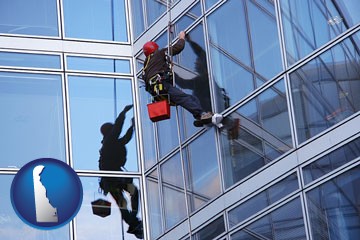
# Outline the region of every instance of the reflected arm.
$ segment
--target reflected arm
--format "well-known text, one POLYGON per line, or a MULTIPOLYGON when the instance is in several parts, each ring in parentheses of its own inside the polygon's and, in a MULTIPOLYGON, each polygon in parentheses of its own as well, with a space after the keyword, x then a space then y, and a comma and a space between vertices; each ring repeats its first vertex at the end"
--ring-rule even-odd
POLYGON ((175 83, 179 86, 184 89, 193 89, 193 82, 192 84, 193 79, 185 79, 179 76, 178 74, 174 73, 175 75, 175 83))
POLYGON ((116 119, 113 127, 111 131, 111 132, 108 137, 106 137, 105 141, 108 139, 112 141, 116 141, 118 139, 123 127, 124 122, 126 113, 128 111, 132 108, 132 105, 128 105, 127 107, 126 105, 122 112, 120 112, 120 113, 116 119))
POLYGON ((204 49, 197 43, 193 41, 189 38, 186 40, 189 42, 192 49, 195 53, 196 55, 200 57, 201 55, 201 57, 206 56, 204 49))
POLYGON ((122 140, 124 144, 127 144, 132 138, 133 132, 134 132, 133 128, 134 129, 133 125, 129 127, 125 135, 123 136, 121 140, 122 140))

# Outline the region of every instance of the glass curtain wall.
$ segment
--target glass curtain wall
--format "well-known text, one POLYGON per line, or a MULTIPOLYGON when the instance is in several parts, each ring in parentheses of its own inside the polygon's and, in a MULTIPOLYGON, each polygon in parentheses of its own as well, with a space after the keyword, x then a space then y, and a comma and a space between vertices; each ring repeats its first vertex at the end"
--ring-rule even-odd
MULTIPOLYGON (((146 132, 146 139, 155 142, 154 146, 145 143, 145 164, 147 187, 151 186, 152 193, 147 195, 149 214, 158 227, 150 231, 152 239, 156 239, 173 227, 184 222, 204 206, 229 189, 245 182, 272 163, 279 161, 290 152, 297 151, 300 144, 311 144, 310 140, 356 116, 359 111, 357 105, 358 75, 358 38, 359 20, 356 12, 360 5, 357 1, 327 0, 322 1, 308 0, 304 2, 282 0, 274 1, 246 0, 213 1, 203 0, 189 4, 175 20, 172 37, 175 43, 178 32, 185 29, 187 34, 185 50, 174 58, 175 85, 187 93, 196 95, 206 109, 225 114, 228 125, 222 129, 198 129, 191 126, 192 116, 180 107, 171 109, 171 119, 153 124, 142 123, 146 132), (210 146, 214 138, 214 152, 196 150, 203 145, 210 146), (205 185, 201 185, 202 177, 210 187, 216 191, 208 191, 205 185), (177 203, 178 209, 174 210, 168 202, 177 203), (174 201, 176 196, 183 201, 185 196, 186 203, 174 201), (177 175, 170 178, 168 170, 177 175), (205 164, 213 165, 205 168, 205 164)), ((254 194, 244 206, 252 205, 260 208, 243 217, 241 213, 249 208, 245 207, 236 215, 233 209, 226 223, 231 231, 228 236, 232 239, 308 239, 310 234, 317 234, 307 230, 312 221, 308 222, 304 213, 310 211, 309 205, 303 205, 305 194, 316 191, 314 186, 303 187, 295 175, 290 175, 283 183, 291 183, 291 188, 272 186, 282 193, 272 201, 271 191, 263 191, 265 203, 259 207, 254 194)), ((194 239, 223 238, 223 229, 213 234, 206 230, 207 225, 191 235, 194 239)), ((166 26, 162 26, 153 38, 161 48, 167 45, 166 26)), ((135 8, 147 9, 152 6, 153 14, 161 12, 158 6, 148 5, 148 1, 136 1, 135 8)), ((141 29, 153 27, 147 21, 154 18, 145 15, 142 23, 133 27, 141 36, 141 29)), ((141 106, 149 101, 146 91, 142 91, 141 106)), ((144 56, 140 55, 138 59, 138 71, 142 68, 144 56)), ((350 226, 346 221, 341 220, 343 229, 350 226)), ((221 224, 214 220, 212 224, 220 229, 221 224)), ((340 168, 335 168, 329 171, 336 175, 340 168)), ((146 107, 141 114, 147 119, 146 107)), ((324 227, 322 235, 329 229, 324 227)), ((333 178, 330 173, 327 181, 333 178)), ((325 206, 320 211, 327 211, 325 206)), ((337 239, 332 236, 326 239, 337 239)), ((185 240, 190 236, 182 236, 185 240)))

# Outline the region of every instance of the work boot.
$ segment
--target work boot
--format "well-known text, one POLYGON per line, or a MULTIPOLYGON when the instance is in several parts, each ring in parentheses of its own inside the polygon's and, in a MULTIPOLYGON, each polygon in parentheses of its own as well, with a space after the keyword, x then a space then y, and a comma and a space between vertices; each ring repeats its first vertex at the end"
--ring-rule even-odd
POLYGON ((213 113, 209 112, 203 112, 201 115, 200 119, 203 124, 208 124, 212 122, 212 119, 213 113))
POLYGON ((193 123, 194 126, 197 127, 203 127, 204 126, 203 122, 199 119, 195 119, 193 123))
POLYGON ((197 116, 193 123, 194 126, 197 127, 202 127, 206 124, 208 124, 212 122, 212 119, 213 113, 209 112, 203 112, 198 118, 197 116))

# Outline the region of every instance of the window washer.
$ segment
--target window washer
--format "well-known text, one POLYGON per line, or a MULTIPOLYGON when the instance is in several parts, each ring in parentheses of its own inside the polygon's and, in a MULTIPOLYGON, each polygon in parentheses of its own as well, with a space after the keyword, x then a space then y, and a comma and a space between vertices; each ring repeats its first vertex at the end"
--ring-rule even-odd
MULTIPOLYGON (((171 63, 167 48, 159 49, 158 43, 152 41, 146 42, 143 47, 143 51, 146 57, 143 70, 143 78, 146 85, 146 90, 154 97, 155 101, 160 94, 168 94, 169 96, 170 102, 183 107, 193 115, 194 119, 194 126, 199 127, 205 124, 211 123, 213 113, 204 111, 200 103, 199 99, 195 96, 184 93, 183 91, 173 85, 172 63, 171 63)), ((182 30, 179 34, 179 39, 175 44, 171 46, 170 53, 172 56, 180 53, 185 48, 185 32, 182 30)))

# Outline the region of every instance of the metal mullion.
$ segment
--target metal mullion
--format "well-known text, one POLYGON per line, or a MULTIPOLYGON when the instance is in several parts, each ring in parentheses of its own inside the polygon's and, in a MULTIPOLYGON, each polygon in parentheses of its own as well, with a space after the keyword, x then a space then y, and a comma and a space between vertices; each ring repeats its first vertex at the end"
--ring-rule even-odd
POLYGON ((282 66, 284 71, 286 70, 288 66, 287 64, 286 45, 285 39, 283 26, 282 21, 281 8, 279 0, 274 0, 275 13, 277 22, 278 34, 280 46, 280 50, 282 58, 282 66))
POLYGON ((156 170, 158 174, 158 180, 159 196, 160 204, 159 202, 161 214, 160 223, 162 227, 161 232, 162 235, 165 231, 166 227, 165 218, 166 220, 165 207, 164 201, 165 203, 164 196, 163 185, 162 176, 161 165, 157 165, 156 170))
POLYGON ((62 0, 58 0, 56 1, 57 7, 57 15, 58 31, 58 37, 61 39, 63 39, 63 34, 64 36, 63 31, 64 27, 63 22, 63 10, 62 5, 63 7, 62 0))
MULTIPOLYGON (((288 73, 285 73, 284 77, 284 81, 286 93, 286 97, 288 109, 288 114, 290 126, 291 135, 293 148, 294 148, 299 145, 298 144, 298 140, 296 128, 295 117, 295 113, 293 99, 291 90, 290 77, 288 73)), ((288 62, 286 52, 286 46, 283 26, 282 21, 281 8, 279 0, 274 0, 275 11, 277 22, 279 41, 280 39, 280 50, 281 52, 283 69, 286 71, 288 67, 288 62)))
MULTIPOLYGON (((67 75, 64 68, 64 72, 61 77, 62 81, 61 82, 62 87, 63 109, 64 127, 65 133, 64 131, 65 137, 65 156, 70 167, 71 166, 75 171, 74 165, 72 159, 72 152, 71 135, 70 106, 68 86, 68 80, 67 75)), ((70 235, 70 240, 75 240, 77 239, 76 228, 76 219, 74 218, 70 221, 69 225, 70 235)), ((64 61, 65 61, 65 57, 62 53, 61 62, 62 63, 64 67, 65 66, 64 61)))
MULTIPOLYGON (((251 66, 252 70, 251 72, 255 72, 255 66, 253 49, 252 42, 252 36, 250 31, 251 25, 250 27, 250 22, 247 4, 248 3, 244 1, 242 5, 243 6, 243 10, 245 17, 245 22, 247 33, 247 37, 249 45, 250 52, 249 50, 251 66)), ((253 78, 253 86, 255 90, 255 75, 254 73, 253 78)))
POLYGON ((296 169, 298 178, 298 184, 301 190, 300 197, 302 208, 303 218, 304 220, 305 232, 309 240, 312 240, 311 227, 310 215, 308 209, 308 205, 306 195, 304 191, 304 187, 305 185, 304 181, 304 177, 303 173, 302 168, 299 164, 296 169))
MULTIPOLYGON (((216 106, 217 98, 217 94, 215 94, 213 73, 210 69, 212 69, 211 53, 210 49, 209 40, 210 40, 209 35, 207 20, 207 18, 203 13, 202 21, 203 27, 203 31, 205 43, 205 46, 207 66, 206 66, 209 70, 207 74, 208 74, 209 81, 210 87, 210 92, 212 101, 211 103, 216 113, 217 111, 217 104, 216 106)), ((218 166, 218 170, 219 178, 221 189, 220 188, 221 193, 224 193, 225 189, 226 189, 224 175, 225 177, 224 169, 222 164, 224 161, 222 154, 223 150, 221 146, 221 130, 216 129, 218 130, 215 130, 215 135, 216 153, 217 160, 218 166)), ((205 12, 205 6, 202 7, 204 8, 203 12, 205 12)), ((225 225, 227 225, 226 222, 225 225)))
POLYGON ((189 218, 191 212, 189 208, 189 203, 187 187, 187 181, 185 171, 186 170, 185 163, 183 157, 182 147, 181 140, 180 126, 179 113, 178 114, 179 109, 177 105, 176 107, 176 111, 177 127, 178 132, 179 148, 180 158, 182 170, 182 174, 184 190, 185 200, 186 215, 185 218, 188 224, 189 231, 190 237, 191 235, 191 231, 192 231, 191 227, 190 216, 189 218))
POLYGON ((71 129, 70 108, 70 103, 69 90, 68 75, 66 72, 62 77, 62 85, 63 103, 64 119, 65 133, 66 138, 65 142, 66 150, 66 156, 68 164, 74 169, 74 165, 72 159, 72 146, 71 129))
POLYGON ((143 19, 144 29, 142 33, 140 33, 137 39, 141 38, 141 34, 142 35, 147 31, 148 27, 148 21, 147 16, 146 12, 147 14, 146 8, 147 10, 146 6, 147 8, 146 0, 140 0, 138 1, 142 1, 142 7, 143 19))
MULTIPOLYGON (((133 93, 134 112, 134 116, 136 131, 135 131, 137 142, 136 146, 138 159, 137 158, 138 166, 138 170, 140 173, 140 178, 139 183, 141 187, 141 191, 142 201, 139 202, 142 207, 142 218, 144 233, 144 238, 150 237, 150 233, 149 231, 150 227, 149 222, 149 211, 147 197, 146 192, 147 194, 147 188, 145 170, 145 158, 143 140, 143 130, 142 125, 139 121, 141 115, 140 112, 140 107, 138 108, 136 103, 140 103, 140 96, 138 82, 137 77, 134 70, 133 75, 132 81, 133 93)), ((131 68, 135 70, 136 58, 130 59, 131 68)))
MULTIPOLYGON (((306 235, 308 240, 313 240, 312 235, 311 222, 310 215, 308 207, 309 206, 307 200, 306 195, 304 191, 301 191, 300 198, 300 202, 301 200, 303 218, 304 222, 305 232, 306 235)), ((301 188, 303 188, 302 185, 301 188)), ((299 172, 301 172, 300 170, 299 172)))
POLYGON ((288 109, 288 113, 290 128, 293 148, 295 148, 299 145, 298 140, 297 132, 296 127, 296 122, 294 106, 291 88, 290 79, 289 75, 287 72, 284 76, 284 81, 286 92, 286 98, 288 109))
POLYGON ((62 40, 65 39, 65 24, 64 9, 64 5, 63 1, 65 0, 58 0, 59 11, 59 15, 58 19, 59 19, 60 37, 62 40))

